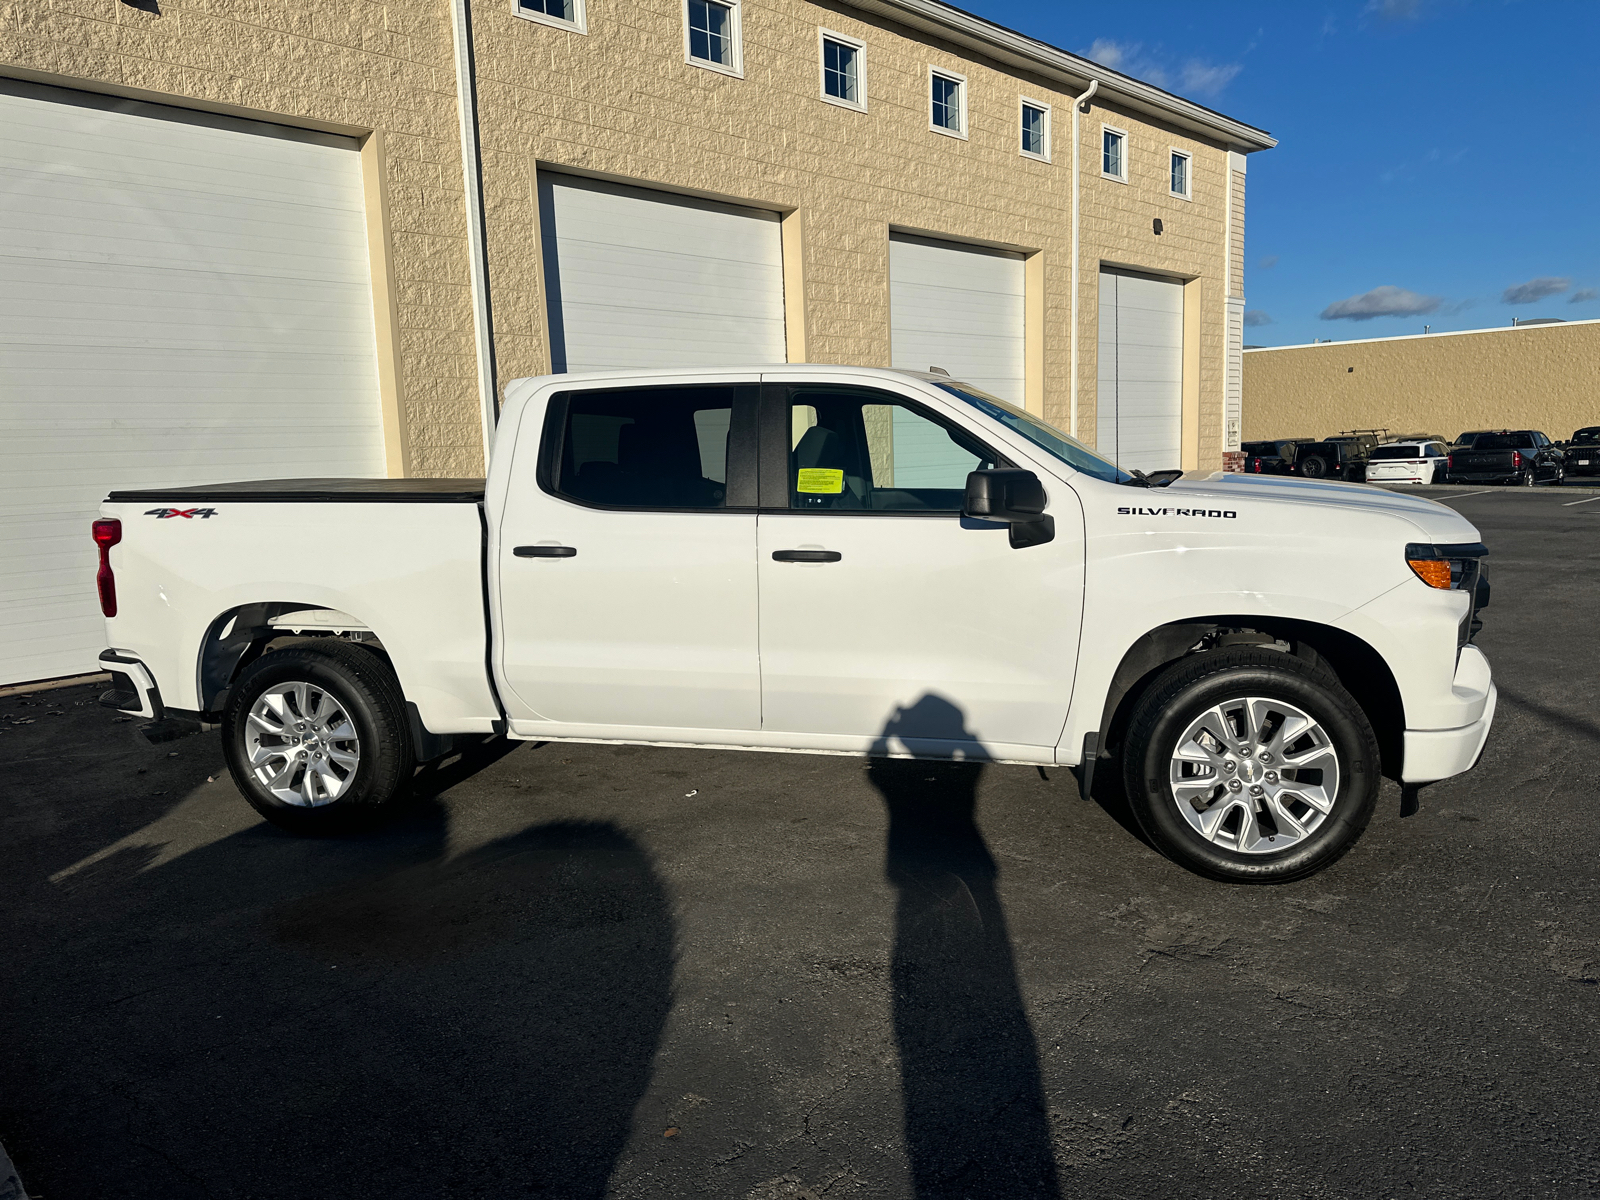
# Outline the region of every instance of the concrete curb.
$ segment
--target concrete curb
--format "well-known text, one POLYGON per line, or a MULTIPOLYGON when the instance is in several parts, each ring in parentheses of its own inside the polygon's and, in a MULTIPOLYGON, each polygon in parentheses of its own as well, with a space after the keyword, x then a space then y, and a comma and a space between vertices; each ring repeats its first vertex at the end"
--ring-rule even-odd
POLYGON ((0 1200, 29 1200, 21 1183, 20 1178, 5 1151, 3 1146, 0 1146, 0 1200))

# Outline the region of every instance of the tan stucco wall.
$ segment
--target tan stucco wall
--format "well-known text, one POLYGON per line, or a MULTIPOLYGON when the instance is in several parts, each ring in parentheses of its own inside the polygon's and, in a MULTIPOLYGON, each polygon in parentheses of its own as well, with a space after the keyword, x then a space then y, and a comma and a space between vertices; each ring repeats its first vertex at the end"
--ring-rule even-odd
MULTIPOLYGON (((509 0, 481 0, 473 6, 494 333, 499 383, 549 370, 537 220, 536 163, 785 211, 784 234, 792 359, 877 365, 889 364, 888 232, 891 227, 1029 251, 1029 399, 1064 428, 1070 423, 1071 103, 1068 95, 1034 77, 842 6, 798 0, 745 0, 742 80, 684 63, 682 0, 592 3, 586 35, 522 19, 509 0), (868 112, 849 112, 819 99, 818 26, 865 41, 868 112), (928 64, 967 75, 970 138, 959 141, 927 129, 928 64), (1017 153, 1020 95, 1052 105, 1052 164, 1017 153)), ((373 240, 376 308, 392 430, 391 468, 421 475, 476 474, 482 463, 452 35, 447 0, 160 0, 159 15, 112 0, 16 0, 0 5, 0 72, 67 86, 78 86, 366 136, 370 221, 389 223, 373 240)), ((1185 449, 1203 469, 1220 465, 1224 365, 1227 151, 1098 102, 1082 120, 1078 433, 1094 441, 1098 274, 1102 262, 1185 279, 1195 378, 1186 379, 1185 449), (1127 130, 1131 184, 1100 176, 1101 122, 1127 130), (1192 202, 1168 195, 1168 148, 1192 152, 1192 202)))
MULTIPOLYGON (((881 365, 890 363, 888 237, 890 227, 1040 253, 1033 272, 1043 285, 1042 346, 1029 348, 1044 413, 1065 428, 1070 416, 1071 113, 1069 96, 1036 79, 844 8, 787 0, 744 3, 744 79, 685 64, 680 0, 645 0, 622 9, 592 4, 587 36, 516 17, 508 2, 474 10, 493 303, 501 381, 549 369, 536 229, 536 163, 795 213, 805 280, 804 355, 809 361, 881 365), (868 112, 846 111, 819 98, 818 26, 865 41, 868 112), (928 130, 928 64, 967 75, 970 137, 965 142, 928 130), (1052 164, 1018 154, 1018 102, 1022 95, 1052 105, 1052 164)), ((1205 279, 1199 452, 1205 466, 1219 465, 1226 151, 1097 105, 1082 120, 1082 205, 1079 432, 1093 441, 1097 275, 1100 262, 1205 279), (1100 177, 1101 120, 1129 131, 1131 184, 1100 177), (1168 196, 1168 147, 1193 152, 1193 202, 1168 196), (1151 232, 1156 215, 1165 221, 1162 237, 1151 232)))
POLYGON ((1535 428, 1559 440, 1583 426, 1600 424, 1600 321, 1247 351, 1244 355, 1244 430, 1246 439, 1325 435, 1354 428, 1387 428, 1397 433, 1428 432, 1450 437, 1477 428, 1535 428))
MULTIPOLYGON (((390 418, 404 430, 404 456, 391 444, 391 471, 425 475, 471 475, 481 470, 482 443, 471 330, 465 214, 448 5, 436 0, 345 3, 340 0, 159 0, 159 14, 111 0, 20 0, 0 5, 0 73, 66 86, 76 86, 345 133, 379 136, 362 155, 365 172, 381 168, 389 225, 388 264, 374 258, 375 291, 390 418), (391 346, 382 337, 389 311, 397 327, 391 346)), ((376 220, 369 188, 369 220, 376 220)))

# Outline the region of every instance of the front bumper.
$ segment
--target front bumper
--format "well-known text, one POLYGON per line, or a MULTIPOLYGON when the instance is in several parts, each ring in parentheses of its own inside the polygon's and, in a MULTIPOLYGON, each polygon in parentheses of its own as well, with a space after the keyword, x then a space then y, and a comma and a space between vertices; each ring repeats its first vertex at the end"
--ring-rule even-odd
POLYGON ((1453 686, 1454 694, 1480 713, 1467 725, 1443 730, 1406 730, 1404 734, 1404 759, 1401 778, 1405 784, 1422 784, 1449 778, 1470 770, 1479 758, 1491 728, 1497 705, 1497 689, 1492 681, 1488 661, 1475 646, 1468 645, 1462 649, 1453 686))

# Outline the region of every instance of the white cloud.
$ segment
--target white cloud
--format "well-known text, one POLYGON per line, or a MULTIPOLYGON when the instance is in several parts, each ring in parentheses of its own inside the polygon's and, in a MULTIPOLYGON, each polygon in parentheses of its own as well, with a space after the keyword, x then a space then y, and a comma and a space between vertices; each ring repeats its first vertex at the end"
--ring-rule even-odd
POLYGON ((1274 268, 1279 261, 1279 255, 1269 255, 1261 258, 1258 262, 1259 269, 1266 270, 1274 268))
POLYGON ((1261 310, 1247 310, 1243 316, 1243 324, 1248 327, 1255 327, 1269 325, 1274 323, 1270 315, 1261 310))
POLYGON ((1082 55, 1112 69, 1165 89, 1207 98, 1216 96, 1241 72, 1242 63, 1215 64, 1196 58, 1185 61, 1181 67, 1172 66, 1159 52, 1145 53, 1143 43, 1101 38, 1095 40, 1082 55))
POLYGON ((1363 11, 1374 14, 1385 20, 1413 19, 1420 15, 1421 0, 1370 0, 1363 11))
POLYGON ((1391 285, 1385 285, 1331 304, 1320 315, 1322 320, 1345 320, 1363 321, 1381 317, 1427 315, 1437 310, 1442 302, 1440 297, 1423 295, 1391 285))
POLYGON ((1592 288, 1577 289, 1569 298, 1568 303, 1580 303, 1591 302, 1600 298, 1600 289, 1592 288))
POLYGON ((1193 58, 1184 64, 1180 77, 1180 90, 1184 93, 1207 97, 1218 95, 1242 70, 1242 64, 1210 64, 1193 58))
POLYGON ((1539 277, 1518 285, 1506 288, 1502 296, 1502 302, 1508 304, 1528 304, 1537 302, 1551 296, 1567 291, 1571 283, 1570 279, 1563 277, 1539 277))

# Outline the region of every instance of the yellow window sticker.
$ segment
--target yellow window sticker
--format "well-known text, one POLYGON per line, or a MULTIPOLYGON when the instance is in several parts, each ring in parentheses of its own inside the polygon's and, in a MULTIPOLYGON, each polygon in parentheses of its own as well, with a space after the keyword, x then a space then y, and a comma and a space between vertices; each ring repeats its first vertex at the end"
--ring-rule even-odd
POLYGON ((842 494, 843 489, 844 471, 836 469, 810 468, 799 468, 796 489, 798 493, 842 494))

